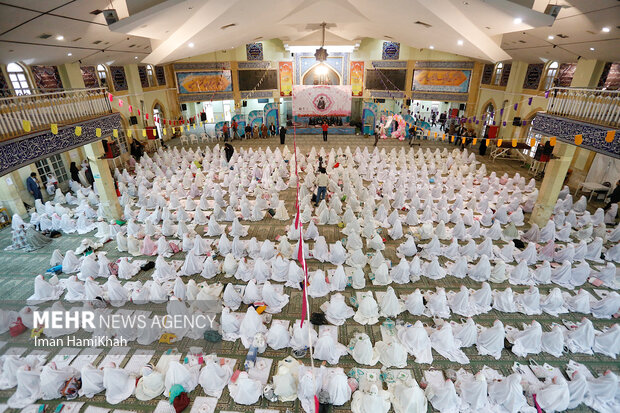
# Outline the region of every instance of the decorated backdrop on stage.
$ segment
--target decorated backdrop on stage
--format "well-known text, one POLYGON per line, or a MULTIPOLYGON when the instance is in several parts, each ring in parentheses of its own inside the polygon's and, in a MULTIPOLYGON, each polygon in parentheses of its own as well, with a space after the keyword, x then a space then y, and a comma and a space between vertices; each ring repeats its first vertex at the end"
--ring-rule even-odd
POLYGON ((293 88, 293 97, 292 101, 293 111, 293 115, 298 116, 350 116, 351 112, 351 101, 352 89, 350 85, 331 86, 325 85, 295 85, 293 88))

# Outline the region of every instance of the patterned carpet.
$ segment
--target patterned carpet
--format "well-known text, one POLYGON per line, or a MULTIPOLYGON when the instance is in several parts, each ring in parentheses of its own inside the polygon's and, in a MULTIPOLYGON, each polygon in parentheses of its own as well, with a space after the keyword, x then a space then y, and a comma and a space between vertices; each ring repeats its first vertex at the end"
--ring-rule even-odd
MULTIPOLYGON (((75 249, 83 237, 79 235, 63 235, 44 248, 35 252, 3 251, 11 242, 11 229, 0 230, 0 297, 5 305, 20 308, 33 291, 33 277, 47 269, 52 251, 59 248, 63 253, 69 249, 75 249)), ((559 318, 544 314, 533 317, 518 313, 509 314, 493 311, 473 318, 476 323, 489 326, 499 317, 505 325, 519 326, 534 319, 541 323, 544 331, 550 331, 550 324, 564 319, 578 321, 583 316, 575 314, 566 314, 559 318)), ((565 353, 563 357, 555 358, 543 353, 532 358, 540 364, 547 363, 564 369, 570 358, 584 364, 594 372, 601 373, 610 368, 618 373, 620 366, 617 361, 599 354, 592 356, 565 353)), ((485 365, 498 370, 505 375, 510 375, 513 362, 527 363, 528 359, 521 359, 505 349, 500 360, 478 355, 475 346, 463 349, 471 363, 462 367, 475 373, 485 365)), ((302 151, 308 152, 312 146, 329 148, 373 146, 373 139, 354 136, 330 136, 327 143, 317 136, 299 136, 296 141, 302 151)), ((447 291, 459 289, 462 284, 472 288, 479 288, 480 284, 468 278, 458 279, 449 276, 439 281, 434 281, 423 277, 417 282, 404 285, 391 284, 398 296, 409 293, 416 288, 429 290, 441 285, 447 291)), ((284 413, 288 409, 292 412, 302 412, 299 401, 268 403, 263 399, 256 405, 248 407, 235 405, 226 389, 217 404, 217 411, 253 412, 257 408, 270 408, 284 413)), ((283 235, 290 221, 277 221, 268 216, 264 220, 257 222, 241 222, 250 226, 247 238, 255 237, 260 241, 267 239, 275 240, 278 235, 283 235)), ((142 403, 131 397, 115 407, 106 403, 104 394, 100 393, 94 399, 78 398, 88 405, 151 413, 161 398, 142 403)), ((130 342, 130 352, 121 365, 127 362, 136 349, 146 348, 156 350, 153 362, 171 346, 184 355, 193 346, 202 347, 206 352, 210 350, 204 341, 185 339, 173 345, 155 343, 147 347, 130 342)), ((372 326, 362 326, 350 319, 339 330, 339 341, 347 345, 355 332, 363 331, 369 335, 373 343, 381 340, 380 323, 372 326)), ((486 162, 488 172, 496 171, 500 177, 505 171, 511 176, 518 171, 529 180, 528 170, 515 161, 499 161, 494 163, 487 157, 478 157, 478 161, 486 162)), ((297 320, 301 313, 301 292, 285 287, 285 292, 290 295, 290 302, 281 313, 273 316, 278 319, 297 320)), ((237 369, 242 365, 247 353, 239 341, 218 343, 217 355, 238 359, 237 369)), ((27 355, 33 348, 33 343, 25 333, 13 340, 7 332, 0 339, 9 342, 0 351, 3 355, 11 347, 27 347, 27 355)), ((266 140, 234 141, 232 146, 250 148, 279 147, 279 140, 271 138, 266 140)), ((330 244, 344 237, 337 226, 319 226, 319 231, 330 244)), ((434 351, 432 369, 458 369, 462 366, 448 361, 434 351)), ((270 377, 275 373, 277 362, 288 355, 291 349, 276 351, 269 349, 261 356, 274 359, 270 377)), ((280 193, 280 199, 285 201, 288 212, 292 216, 294 205, 295 189, 288 189, 280 193)), ((394 251, 401 241, 394 241, 387 238, 384 256, 394 263, 399 262, 394 251)), ((114 240, 102 248, 111 260, 128 254, 118 252, 114 240)), ((410 358, 407 368, 411 369, 419 382, 424 371, 430 368, 426 365, 418 365, 410 358)), ((389 150, 406 146, 404 142, 389 140, 379 142, 379 148, 389 150)), ((350 356, 341 357, 339 365, 347 372, 358 365, 350 356)), ((444 143, 422 141, 421 148, 455 148, 444 143)), ((309 270, 336 268, 332 265, 309 260, 309 270)), ((518 294, 528 287, 511 285, 507 282, 501 285, 493 284, 492 288, 502 289, 509 286, 518 294)), ((600 329, 616 322, 592 318, 595 328, 600 329)), ((318 311, 321 304, 329 298, 311 299, 311 311, 318 311)), ((141 271, 133 280, 145 281, 151 278, 152 270, 147 272, 141 271)), ((15 390, 0 391, 0 403, 5 402, 15 390)), ((198 396, 205 396, 199 385, 189 396, 192 401, 198 396)), ((405 312, 399 318, 412 323, 419 319, 405 312)), ((385 290, 385 286, 374 286, 368 281, 366 290, 385 290)), ((333 408, 333 412, 346 412, 351 410, 348 405, 333 408)), ((56 400, 48 402, 48 412, 53 411, 60 401, 56 400)), ((229 281, 220 274, 209 282, 221 281, 224 285, 229 281)), ((175 255, 173 259, 182 261, 186 255, 182 252, 175 255)), ((198 283, 204 280, 198 274, 184 279, 192 278, 198 283)), ((343 294, 347 298, 355 293, 350 287, 343 294)), ((550 287, 539 286, 541 295, 547 293, 550 287)), ((421 321, 433 325, 432 318, 420 317, 421 321)), ((58 352, 59 348, 49 348, 50 358, 58 352)), ((105 349, 95 363, 99 362, 110 349, 105 349)), ((287 144, 292 151, 292 137, 288 136, 287 144)), ((582 405, 576 411, 591 411, 582 405)), ((459 316, 453 315, 452 320, 459 321, 459 316)), ((583 287, 590 290, 592 286, 588 284, 583 287)), ((308 364, 310 359, 304 358, 304 364, 308 364)), ((174 140, 171 145, 179 145, 174 140)), ((63 302, 66 308, 71 305, 63 302)), ((245 311, 245 305, 239 311, 245 311)))

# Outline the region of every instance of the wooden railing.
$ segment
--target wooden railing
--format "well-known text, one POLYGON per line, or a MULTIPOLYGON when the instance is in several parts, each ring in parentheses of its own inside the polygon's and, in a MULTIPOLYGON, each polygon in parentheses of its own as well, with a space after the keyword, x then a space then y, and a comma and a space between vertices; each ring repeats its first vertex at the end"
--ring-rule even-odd
POLYGON ((56 124, 60 127, 65 124, 69 124, 111 113, 112 111, 105 88, 93 88, 91 89, 74 89, 0 98, 0 142, 9 139, 31 133, 49 129, 51 124, 56 124), (28 132, 24 130, 24 120, 29 121, 31 130, 28 132))
POLYGON ((620 124, 620 91, 611 91, 595 89, 571 88, 554 88, 549 91, 549 97, 547 113, 582 121, 602 125, 616 127, 620 124))

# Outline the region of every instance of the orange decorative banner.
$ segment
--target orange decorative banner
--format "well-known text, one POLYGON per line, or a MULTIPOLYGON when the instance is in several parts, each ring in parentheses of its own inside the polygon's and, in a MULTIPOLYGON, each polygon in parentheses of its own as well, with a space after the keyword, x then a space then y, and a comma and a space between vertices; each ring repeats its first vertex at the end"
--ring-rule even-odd
POLYGON ((293 86, 293 62, 279 62, 280 89, 280 96, 292 96, 293 86))
POLYGON ((583 136, 580 134, 576 135, 575 136, 575 144, 577 145, 581 145, 583 141, 583 136))
POLYGON ((350 64, 350 83, 352 87, 352 96, 363 96, 364 69, 364 61, 352 61, 350 64))
POLYGON ((551 146, 555 146, 556 142, 556 137, 551 137, 549 141, 551 146))
POLYGON ((615 130, 611 130, 607 132, 605 140, 606 142, 610 143, 614 140, 615 134, 615 130))

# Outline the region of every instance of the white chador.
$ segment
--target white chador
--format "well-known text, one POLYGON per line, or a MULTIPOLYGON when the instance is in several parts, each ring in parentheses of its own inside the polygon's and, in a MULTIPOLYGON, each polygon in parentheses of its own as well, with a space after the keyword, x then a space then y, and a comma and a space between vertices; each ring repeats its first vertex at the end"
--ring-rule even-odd
POLYGON ((251 405, 257 403, 262 394, 263 387, 260 381, 250 378, 247 372, 241 372, 234 383, 228 383, 228 390, 235 403, 243 405, 251 405))
POLYGON ((379 311, 378 305, 371 292, 367 292, 369 293, 364 293, 359 303, 358 308, 354 316, 354 320, 360 324, 365 325, 370 325, 378 323, 379 311))
POLYGON ((117 404, 123 401, 132 395, 134 391, 136 382, 135 378, 131 376, 129 372, 121 368, 114 366, 104 367, 103 381, 103 385, 106 391, 106 401, 111 404, 117 404))
POLYGON ((427 401, 423 390, 418 385, 415 379, 411 378, 405 382, 400 381, 393 385, 391 389, 391 400, 395 413, 427 413, 427 401))
POLYGON ((313 355, 316 358, 320 360, 324 360, 331 364, 337 364, 341 356, 347 355, 347 348, 343 345, 337 342, 329 330, 324 329, 316 342, 313 355))
POLYGON ((357 363, 364 365, 374 366, 377 362, 379 358, 378 354, 374 348, 368 335, 364 333, 358 333, 352 338, 348 347, 348 351, 357 363))
POLYGON ((80 373, 82 385, 79 391, 79 395, 90 398, 106 389, 103 384, 103 379, 104 375, 103 368, 99 368, 95 367, 91 364, 87 364, 83 366, 80 373))
POLYGON ((199 366, 195 365, 191 366, 187 364, 182 364, 178 361, 172 360, 169 364, 165 376, 164 384, 166 393, 169 393, 171 387, 177 384, 181 385, 188 394, 195 389, 198 384, 199 376, 199 366))
POLYGON ((397 329, 397 334, 398 338, 404 346, 408 353, 415 357, 416 363, 425 364, 423 363, 431 364, 433 359, 431 349, 431 342, 427 332, 422 323, 418 320, 413 325, 407 324, 397 329))
MULTIPOLYGON (((266 333, 266 328, 263 323, 261 316, 257 313, 254 307, 250 306, 247 310, 245 315, 239 326, 239 333, 242 343, 248 349, 253 341, 255 335, 259 333, 266 333)), ((225 328, 224 324, 224 320, 222 320, 222 328, 225 328)))
POLYGON ((326 296, 331 290, 331 286, 327 282, 325 278, 325 273, 319 269, 314 272, 310 280, 310 285, 307 290, 309 295, 314 298, 326 296))
POLYGON ((354 413, 387 413, 390 409, 391 405, 390 398, 390 393, 384 390, 378 390, 377 385, 373 384, 368 392, 360 390, 356 391, 353 395, 353 398, 351 404, 351 411, 354 413))
POLYGON ((313 345, 316 343, 318 336, 317 332, 309 321, 305 321, 302 328, 301 325, 301 320, 296 320, 292 328, 291 338, 290 345, 293 350, 303 350, 307 348, 310 343, 313 345))
POLYGON ((512 338, 513 343, 512 352, 520 357, 525 357, 529 354, 539 354, 542 350, 542 327, 535 319, 530 325, 524 325, 524 329, 515 333, 512 338))
POLYGON ((388 287, 386 292, 380 300, 379 307, 380 305, 380 315, 387 318, 393 318, 398 316, 401 312, 405 311, 405 307, 401 301, 397 297, 392 287, 388 287))
POLYGON ((41 396, 41 380, 40 382, 41 367, 37 365, 33 365, 25 364, 17 369, 15 373, 15 377, 17 388, 14 394, 8 399, 7 403, 9 408, 17 409, 21 409, 37 401, 41 396))
POLYGON ((75 368, 68 366, 59 369, 54 361, 42 367, 40 376, 41 396, 42 400, 50 400, 62 397, 60 391, 63 387, 66 381, 80 374, 75 368))
POLYGON ((290 346, 290 335, 287 327, 285 323, 277 322, 280 320, 274 320, 271 325, 270 329, 267 333, 266 341, 270 348, 275 350, 279 350, 290 346))
POLYGON ((279 313, 289 301, 289 295, 278 292, 270 282, 266 281, 263 287, 262 294, 262 298, 264 302, 267 306, 267 312, 272 313, 279 313))
POLYGON ((456 362, 462 364, 469 364, 469 359, 460 348, 460 341, 454 337, 452 328, 450 323, 444 323, 430 335, 432 348, 436 350, 439 354, 453 362, 456 362))
POLYGON ((481 355, 490 355, 496 359, 501 358, 501 352, 504 347, 505 332, 503 323, 499 320, 495 320, 493 326, 488 328, 483 328, 478 335, 477 344, 478 353, 481 355))
POLYGON ((526 407, 527 402, 523 392, 523 388, 521 384, 522 378, 520 374, 515 373, 501 380, 494 381, 489 383, 488 388, 489 400, 494 403, 502 407, 506 411, 515 413, 521 411, 523 411, 522 408, 526 407))
POLYGON ((345 298, 341 293, 336 293, 330 296, 330 301, 324 304, 325 308, 321 307, 325 313, 327 321, 332 324, 338 326, 343 325, 346 320, 351 317, 355 314, 354 310, 345 303, 345 298))

